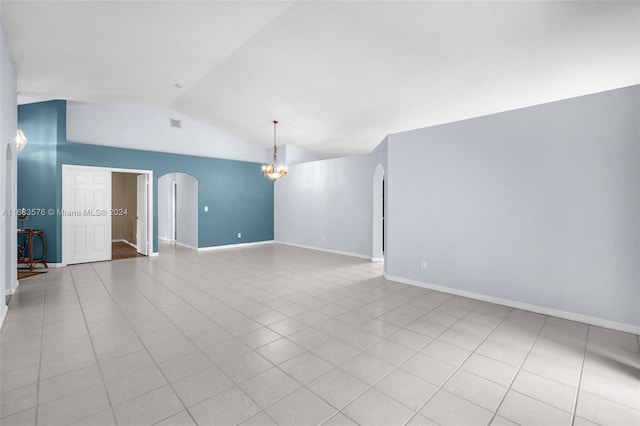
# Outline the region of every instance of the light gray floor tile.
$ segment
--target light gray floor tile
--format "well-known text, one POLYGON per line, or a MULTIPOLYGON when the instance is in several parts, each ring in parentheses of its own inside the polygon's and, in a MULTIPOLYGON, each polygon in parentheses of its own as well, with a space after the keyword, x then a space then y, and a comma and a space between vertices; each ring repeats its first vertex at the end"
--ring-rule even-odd
POLYGON ((383 340, 369 348, 366 352, 394 366, 400 365, 414 355, 414 351, 391 341, 387 340, 383 340))
POLYGON ((159 363, 173 358, 195 352, 198 348, 192 343, 186 337, 182 336, 174 340, 156 345, 148 347, 148 351, 157 363, 159 363))
POLYGON ((484 425, 488 424, 492 416, 491 412, 445 390, 441 390, 421 409, 420 414, 437 423, 443 425, 454 426, 458 425, 462 426, 471 425, 484 425))
POLYGON ((336 339, 332 339, 312 349, 311 352, 330 362, 334 365, 338 365, 359 353, 361 351, 346 343, 336 339))
POLYGON ((529 355, 522 366, 522 369, 553 380, 571 387, 577 387, 580 376, 580 370, 570 368, 552 359, 540 357, 535 355, 529 355))
POLYGON ((184 409, 183 405, 170 386, 165 386, 113 407, 116 419, 119 425, 139 426, 150 425, 166 418, 184 409))
POLYGON ((40 381, 39 386, 39 404, 43 404, 79 391, 97 385, 102 384, 103 380, 97 365, 91 365, 91 366, 78 369, 71 372, 40 381))
POLYGON ((640 346, 638 336, 392 282, 382 278, 382 265, 370 261, 273 244, 243 250, 197 253, 163 243, 161 256, 50 269, 45 275, 28 279, 11 298, 0 338, 0 382, 2 401, 2 425, 33 425, 37 414, 41 424, 110 425, 119 423, 181 425, 196 424, 186 406, 199 416, 201 423, 254 424, 302 423, 357 424, 347 409, 359 414, 361 424, 481 424, 491 415, 493 425, 564 423, 578 403, 574 426, 592 426, 596 424, 640 424, 640 398, 637 372, 640 367, 640 346), (269 410, 281 417, 269 417, 269 410))
POLYGON ((362 425, 374 425, 387 426, 393 424, 403 424, 410 419, 414 412, 405 406, 372 387, 343 410, 346 415, 362 425))
POLYGON ((337 413, 332 417, 324 423, 323 422, 322 426, 358 426, 358 424, 343 414, 341 413, 337 413))
POLYGON ((412 374, 434 385, 439 386, 455 371, 455 367, 432 358, 421 354, 417 354, 399 367, 401 369, 412 374))
POLYGON ((633 409, 586 392, 580 391, 578 395, 578 400, 575 415, 597 424, 608 425, 635 425, 640 424, 640 411, 633 409))
POLYGON ((307 384, 332 368, 331 364, 317 356, 309 352, 305 352, 281 364, 280 368, 298 381, 303 384, 307 384))
POLYGON ((81 419, 71 424, 70 426, 84 426, 88 425, 95 426, 112 426, 116 424, 115 418, 111 409, 108 409, 85 418, 81 419))
POLYGON ((3 416, 0 423, 4 426, 36 426, 36 408, 32 408, 32 409, 21 411, 15 414, 4 417, 3 416))
POLYGON ((3 417, 31 408, 36 406, 37 400, 37 385, 34 384, 29 385, 14 389, 0 394, 1 411, 3 417))
POLYGON ((373 385, 383 377, 394 369, 394 366, 368 353, 363 352, 342 364, 340 367, 352 375, 369 385, 373 385))
POLYGON ((448 391, 490 411, 495 411, 502 400, 507 391, 507 388, 496 383, 467 372, 463 370, 459 370, 447 381, 443 388, 448 391))
POLYGON ((213 367, 186 377, 174 382, 172 386, 186 407, 189 407, 193 405, 217 394, 233 386, 233 382, 217 367, 213 367))
POLYGON ((513 391, 509 391, 497 413, 501 416, 513 421, 518 424, 525 426, 530 425, 550 424, 557 425, 570 425, 572 421, 572 415, 564 411, 512 390, 513 391))
POLYGON ((272 368, 244 382, 240 385, 241 389, 246 393, 263 409, 269 406, 302 386, 298 382, 277 368, 272 368))
POLYGON ((320 398, 305 388, 301 388, 294 392, 265 410, 268 415, 279 425, 284 426, 304 426, 308 425, 321 424, 336 412, 336 410, 320 398))
POLYGON ((188 409, 198 425, 234 425, 241 422, 255 414, 259 411, 259 407, 241 390, 235 386, 213 397, 207 399, 193 406, 188 409))
POLYGON ((38 380, 39 364, 36 363, 13 370, 7 371, 0 374, 0 383, 1 385, 0 390, 2 393, 37 382, 38 380))
POLYGON ((340 369, 336 368, 328 372, 307 385, 308 388, 328 402, 337 409, 341 409, 353 400, 370 386, 340 369))
POLYGON ((522 350, 515 347, 506 345, 492 341, 490 338, 484 342, 476 349, 475 353, 500 361, 515 367, 520 367, 522 363, 527 355, 527 351, 522 350))
POLYGON ((116 405, 168 384, 164 376, 158 367, 154 365, 137 371, 131 374, 109 381, 105 383, 112 404, 116 405))
POLYGON ((196 426, 196 424, 188 412, 184 410, 165 419, 155 424, 155 426, 196 426))
POLYGON ((281 338, 257 349, 257 352, 271 362, 276 365, 280 364, 306 351, 305 349, 284 338, 281 338))
POLYGON ((212 346, 203 349, 202 351, 210 360, 216 364, 219 364, 223 362, 245 354, 251 351, 251 348, 247 346, 238 339, 233 338, 233 339, 223 341, 212 346))
POLYGON ((496 360, 482 356, 484 355, 473 354, 469 358, 461 367, 464 370, 494 382, 503 386, 509 386, 515 375, 518 370, 514 367, 496 360))
POLYGON ((397 332, 389 336, 387 339, 391 341, 399 344, 415 351, 418 351, 425 347, 428 343, 432 341, 433 339, 425 335, 406 329, 402 329, 397 332))
POLYGON ((103 384, 98 385, 39 406, 38 409, 38 425, 52 425, 69 424, 106 410, 109 409, 109 402, 103 384))
POLYGON ((154 365, 154 361, 153 360, 146 350, 142 350, 116 358, 101 362, 100 365, 105 381, 111 380, 128 375, 144 368, 154 365))
POLYGON ((630 381, 619 381, 609 377, 587 371, 582 374, 580 385, 580 390, 593 394, 636 410, 640 410, 640 379, 633 383, 630 381))
POLYGON ((518 392, 568 412, 572 413, 574 409, 576 400, 577 389, 523 370, 519 372, 510 389, 518 392))
POLYGON ((391 373, 377 384, 375 388, 381 391, 392 398, 415 411, 417 411, 436 391, 438 387, 419 378, 401 369, 397 369, 391 373))
POLYGON ((240 423, 240 426, 278 426, 265 412, 260 412, 240 423))
POLYGON ((446 363, 455 366, 461 365, 471 354, 471 352, 453 345, 436 339, 428 344, 428 345, 424 348, 419 352, 422 354, 446 363))
POLYGON ((252 351, 229 360, 222 363, 218 366, 236 383, 240 383, 253 377, 273 366, 272 364, 257 353, 252 351))
POLYGON ((213 364, 201 351, 197 351, 168 360, 158 364, 160 368, 166 376, 171 382, 175 381, 187 376, 209 368, 213 366, 213 364))
POLYGON ((255 329, 240 335, 238 338, 244 343, 248 346, 255 349, 277 340, 281 338, 280 335, 272 331, 266 327, 260 327, 262 328, 255 329))

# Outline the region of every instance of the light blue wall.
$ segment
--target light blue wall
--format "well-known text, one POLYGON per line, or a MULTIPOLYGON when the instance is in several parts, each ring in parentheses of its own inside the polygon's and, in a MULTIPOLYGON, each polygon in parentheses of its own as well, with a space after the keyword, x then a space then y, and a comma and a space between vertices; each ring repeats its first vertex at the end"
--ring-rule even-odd
POLYGON ((640 327, 640 85, 389 136, 388 157, 389 189, 387 273, 392 276, 626 324, 640 327), (427 270, 420 270, 421 260, 427 260, 427 270))
MULTIPOLYGON (((20 179, 18 185, 19 207, 61 208, 61 186, 62 164, 68 164, 133 169, 152 170, 154 178, 154 223, 153 242, 156 252, 158 247, 157 214, 157 179, 166 173, 181 172, 194 176, 199 182, 199 247, 273 240, 273 184, 261 174, 259 164, 246 162, 90 145, 66 142, 64 131, 66 120, 66 101, 52 101, 20 106, 17 111, 19 124, 29 139, 29 143, 19 158, 20 179), (237 232, 242 232, 242 239, 237 238, 237 232), (204 206, 210 207, 208 212, 203 212, 204 206), (33 139, 42 141, 31 145, 33 139)), ((61 216, 29 218, 29 226, 43 228, 48 236, 56 235, 56 239, 49 237, 49 252, 47 258, 49 262, 61 262, 61 216)))

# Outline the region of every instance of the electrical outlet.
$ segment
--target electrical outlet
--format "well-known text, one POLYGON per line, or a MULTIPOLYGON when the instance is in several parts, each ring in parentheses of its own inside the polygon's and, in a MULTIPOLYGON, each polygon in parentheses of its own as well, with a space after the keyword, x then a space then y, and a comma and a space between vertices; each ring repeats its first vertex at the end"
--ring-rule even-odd
POLYGON ((237 238, 239 238, 240 239, 242 235, 243 234, 239 233, 237 234, 237 238))
POLYGON ((207 212, 208 212, 208 206, 204 206, 204 211, 207 212))
POLYGON ((425 270, 427 269, 427 262, 428 261, 424 260, 420 262, 420 269, 425 270))

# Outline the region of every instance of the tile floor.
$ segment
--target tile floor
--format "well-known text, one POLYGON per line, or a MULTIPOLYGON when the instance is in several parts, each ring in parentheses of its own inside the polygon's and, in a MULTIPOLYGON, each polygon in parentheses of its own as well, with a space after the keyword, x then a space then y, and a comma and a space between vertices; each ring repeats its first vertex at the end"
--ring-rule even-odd
POLYGON ((640 425, 640 350, 637 336, 391 282, 381 277, 381 265, 358 259, 278 245, 211 253, 196 253, 163 245, 160 257, 130 259, 53 269, 47 274, 25 279, 14 296, 0 338, 1 425, 236 425, 486 425, 640 425))

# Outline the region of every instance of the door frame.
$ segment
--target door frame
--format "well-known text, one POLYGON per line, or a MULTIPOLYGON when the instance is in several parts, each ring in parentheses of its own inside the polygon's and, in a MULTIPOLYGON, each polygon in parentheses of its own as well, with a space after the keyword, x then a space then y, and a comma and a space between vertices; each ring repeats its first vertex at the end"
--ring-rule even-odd
MULTIPOLYGON (((148 187, 147 196, 147 238, 148 256, 156 256, 158 255, 153 244, 153 170, 133 169, 109 167, 89 166, 78 164, 62 164, 63 171, 67 168, 79 168, 89 170, 99 170, 113 172, 140 174, 146 174, 147 176, 148 187)), ((65 259, 67 254, 66 252, 67 248, 63 240, 62 249, 62 265, 66 265, 65 259)), ((65 185, 64 178, 62 181, 62 198, 64 201, 65 185)), ((64 224, 61 220, 61 234, 64 240, 64 224)), ((64 177, 64 172, 62 174, 64 177)))

